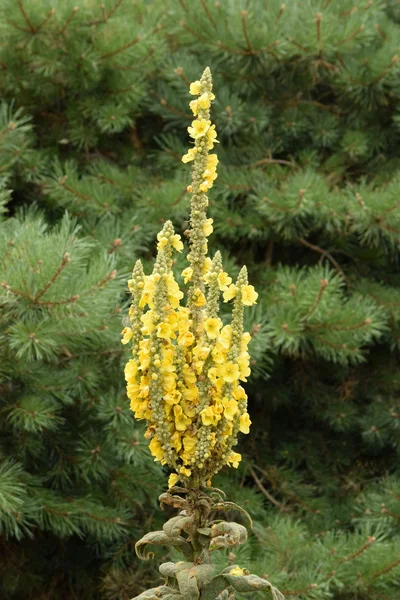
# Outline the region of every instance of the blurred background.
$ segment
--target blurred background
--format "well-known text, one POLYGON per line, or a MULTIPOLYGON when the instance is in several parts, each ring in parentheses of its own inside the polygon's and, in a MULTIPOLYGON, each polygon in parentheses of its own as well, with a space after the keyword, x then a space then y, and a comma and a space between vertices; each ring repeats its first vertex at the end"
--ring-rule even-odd
MULTIPOLYGON (((158 582, 162 550, 153 564, 139 562, 134 553, 134 541, 166 520, 157 503, 168 477, 149 455, 141 424, 132 420, 122 372, 129 353, 119 342, 129 303, 126 282, 137 257, 148 266, 154 256, 156 234, 168 218, 180 234, 188 227, 190 170, 180 160, 188 145, 187 127, 191 121, 188 87, 208 65, 212 69, 216 99, 211 113, 219 134, 219 176, 210 195, 210 216, 215 220, 210 252, 221 249, 226 269, 234 276, 245 262, 260 300, 248 313, 253 373, 247 385, 253 429, 238 449, 245 456, 238 471, 220 474, 214 482, 251 513, 256 523, 247 546, 220 559, 239 564, 268 579, 292 600, 397 600, 400 596, 400 408, 399 404, 400 284, 400 3, 396 0, 293 0, 285 4, 275 0, 1 0, 0 15, 0 600, 126 600, 158 582)), ((185 265, 180 258, 175 265, 177 275, 185 265)))

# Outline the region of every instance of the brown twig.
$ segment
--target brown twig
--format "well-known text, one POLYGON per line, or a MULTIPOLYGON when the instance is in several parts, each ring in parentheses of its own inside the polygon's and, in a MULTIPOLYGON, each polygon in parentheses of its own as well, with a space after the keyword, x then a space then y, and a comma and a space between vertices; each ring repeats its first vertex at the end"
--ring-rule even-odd
POLYGON ((63 27, 61 28, 60 33, 61 35, 64 34, 67 28, 72 21, 76 15, 79 9, 79 7, 74 7, 70 16, 66 21, 63 27))
POLYGON ((376 578, 388 572, 397 566, 400 565, 400 558, 395 561, 372 575, 373 578, 376 578))
POLYGON ((345 274, 343 270, 338 263, 333 257, 330 253, 316 245, 312 244, 303 238, 298 238, 298 240, 301 244, 326 257, 331 263, 342 277, 345 282, 346 282, 347 286, 351 286, 348 278, 345 274))
POLYGON ((257 486, 267 499, 282 511, 286 512, 287 510, 285 506, 280 503, 266 490, 261 481, 257 475, 253 467, 250 467, 250 472, 257 486))
POLYGON ((320 281, 320 286, 318 294, 313 304, 310 308, 305 316, 305 319, 308 319, 314 312, 322 299, 325 290, 329 284, 329 282, 327 279, 323 279, 321 280, 320 281))
POLYGON ((215 28, 216 28, 216 23, 212 16, 206 3, 205 0, 200 0, 204 10, 208 18, 215 28))
POLYGON ((28 16, 23 5, 22 0, 17 0, 17 3, 20 11, 23 16, 25 21, 28 26, 30 31, 34 34, 37 30, 36 29, 33 25, 28 16))
POLYGON ((132 40, 116 50, 112 51, 109 52, 101 56, 100 56, 99 60, 104 60, 113 57, 130 48, 137 44, 142 39, 141 36, 137 36, 134 40, 132 40))
POLYGON ((369 536, 367 542, 356 551, 350 555, 339 560, 337 564, 342 564, 351 560, 352 560, 361 554, 371 546, 376 540, 376 538, 371 536, 370 538, 369 536))
POLYGON ((253 51, 249 37, 248 33, 247 24, 247 17, 248 13, 246 10, 242 10, 241 13, 241 19, 243 32, 247 45, 247 49, 249 53, 253 53, 253 51))
POLYGON ((51 278, 42 289, 36 295, 32 300, 35 304, 39 298, 43 296, 47 290, 51 287, 64 268, 70 261, 70 256, 68 252, 66 252, 63 257, 61 262, 59 266, 51 278))

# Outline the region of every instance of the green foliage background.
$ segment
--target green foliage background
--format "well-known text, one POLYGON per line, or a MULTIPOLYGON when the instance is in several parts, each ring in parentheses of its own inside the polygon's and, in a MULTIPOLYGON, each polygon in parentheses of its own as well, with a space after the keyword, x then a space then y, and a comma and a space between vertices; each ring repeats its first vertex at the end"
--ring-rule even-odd
POLYGON ((284 4, 275 0, 104 0, 104 4, 93 0, 3 0, 0 7, 0 358, 0 598, 125 600, 159 581, 155 566, 139 563, 133 554, 133 542, 165 519, 156 503, 167 477, 149 457, 141 426, 133 422, 124 392, 123 365, 127 357, 118 340, 128 302, 125 282, 137 257, 152 260, 155 237, 165 219, 172 218, 179 233, 187 229, 189 172, 179 159, 189 144, 186 128, 190 122, 188 86, 209 65, 213 73, 216 97, 212 115, 219 133, 219 176, 210 196, 210 211, 215 227, 211 251, 220 248, 232 274, 245 262, 261 299, 248 318, 254 372, 248 385, 253 429, 241 448, 245 458, 240 471, 222 474, 217 483, 252 514, 256 523, 249 543, 234 556, 223 557, 267 578, 294 600, 394 600, 400 596, 399 359, 400 319, 399 269, 400 231, 400 10, 397 1, 303 0, 284 4))

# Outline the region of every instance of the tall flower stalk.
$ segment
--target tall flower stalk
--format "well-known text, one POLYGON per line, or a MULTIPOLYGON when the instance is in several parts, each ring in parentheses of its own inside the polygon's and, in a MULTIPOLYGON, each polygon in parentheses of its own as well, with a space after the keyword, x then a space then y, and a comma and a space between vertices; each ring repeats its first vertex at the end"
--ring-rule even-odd
POLYGON ((211 71, 207 67, 200 80, 190 84, 190 94, 196 97, 189 103, 195 119, 187 131, 194 142, 182 159, 184 163, 192 162, 192 183, 187 187, 191 195, 188 265, 182 273, 184 284, 188 284, 186 299, 172 273, 172 255, 185 249, 180 236, 175 233, 171 222, 167 221, 158 236, 157 255, 152 274, 145 276, 140 260, 136 263, 128 285, 132 295, 132 302, 129 314, 131 325, 123 330, 122 344, 131 344, 132 356, 125 368, 127 391, 135 417, 147 423, 146 438, 150 440, 150 450, 155 459, 171 469, 167 492, 160 497, 161 502, 180 509, 180 514, 167 522, 162 531, 147 534, 135 546, 140 558, 150 558, 149 545, 161 544, 174 547, 182 552, 186 560, 179 563, 166 563, 159 568, 165 584, 142 593, 137 599, 191 600, 199 598, 206 600, 234 598, 235 590, 242 592, 267 591, 275 600, 283 597, 268 581, 250 574, 239 566, 232 566, 217 574, 209 556, 214 549, 233 547, 247 540, 247 530, 243 525, 215 519, 215 512, 234 509, 246 514, 239 506, 225 500, 223 492, 212 487, 212 477, 225 465, 238 467, 242 455, 233 450, 240 432, 247 434, 251 423, 247 408, 247 396, 242 385, 250 374, 248 346, 251 336, 243 327, 244 308, 256 302, 258 294, 248 282, 246 266, 242 268, 235 283, 224 270, 220 252, 208 258, 208 237, 213 232, 212 219, 207 218, 208 192, 217 177, 218 156, 211 152, 218 142, 215 127, 210 120, 210 109, 213 99, 211 71), (224 302, 233 302, 231 322, 224 325, 219 313, 221 295, 224 302))

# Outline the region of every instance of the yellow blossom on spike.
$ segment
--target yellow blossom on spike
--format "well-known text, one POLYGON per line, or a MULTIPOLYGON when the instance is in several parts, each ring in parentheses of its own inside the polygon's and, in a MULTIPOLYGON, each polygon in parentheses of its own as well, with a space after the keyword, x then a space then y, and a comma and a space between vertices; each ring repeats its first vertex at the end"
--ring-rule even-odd
POLYGON ((188 127, 188 131, 190 136, 196 140, 203 136, 207 133, 210 128, 210 122, 206 120, 202 119, 197 119, 192 122, 191 127, 188 127))
POLYGON ((179 252, 181 252, 182 251, 184 246, 181 240, 181 236, 177 234, 175 234, 175 235, 171 237, 171 241, 173 248, 179 252))
POLYGON ((198 106, 203 109, 208 109, 210 106, 211 105, 209 93, 205 92, 198 98, 197 103, 198 101, 198 106))
POLYGON ((198 111, 199 105, 198 100, 194 100, 189 103, 189 106, 192 111, 194 116, 196 116, 198 115, 198 111))
POLYGON ((224 407, 224 414, 225 418, 229 421, 232 421, 238 410, 238 406, 236 401, 233 399, 231 400, 224 398, 222 403, 224 407))
POLYGON ((176 484, 179 479, 179 477, 177 474, 173 473, 169 476, 168 483, 168 489, 171 489, 176 484))
POLYGON ((181 162, 187 163, 195 159, 196 153, 197 153, 197 149, 198 148, 194 147, 188 150, 187 154, 183 155, 181 160, 183 161, 181 162))
POLYGON ((156 461, 160 461, 162 460, 164 455, 162 447, 160 442, 156 436, 154 436, 151 441, 149 445, 150 451, 153 456, 154 456, 156 461))
POLYGON ((184 283, 187 284, 191 279, 193 274, 193 270, 191 267, 187 267, 187 268, 183 270, 181 274, 184 279, 184 283))
POLYGON ((196 289, 194 292, 193 297, 193 301, 195 305, 195 306, 200 307, 204 306, 206 303, 206 299, 203 293, 200 289, 196 289))
POLYGON ((125 376, 126 381, 129 382, 132 380, 134 380, 138 372, 138 366, 137 362, 133 359, 130 359, 126 365, 124 370, 125 376))
POLYGON ((185 431, 190 423, 191 423, 191 419, 184 414, 180 405, 175 405, 174 408, 175 424, 177 431, 185 431))
POLYGON ((239 371, 239 366, 233 362, 229 361, 222 365, 219 370, 220 375, 224 380, 226 382, 232 383, 237 380, 238 380, 240 372, 239 371))
POLYGON ((227 464, 231 465, 235 468, 238 468, 240 462, 242 457, 241 458, 241 454, 234 452, 233 452, 228 456, 227 460, 227 464))
POLYGON ((121 341, 121 343, 125 345, 132 339, 133 333, 131 328, 130 327, 126 327, 122 330, 121 334, 123 337, 121 341))
POLYGON ((206 319, 204 325, 207 336, 211 339, 216 339, 220 330, 222 326, 222 322, 221 319, 217 318, 213 318, 209 317, 211 318, 206 319))
POLYGON ((205 221, 202 228, 203 230, 204 235, 208 237, 213 232, 213 228, 212 223, 213 223, 213 219, 210 218, 205 221))
POLYGON ((214 143, 219 143, 217 139, 217 134, 215 129, 215 125, 210 125, 205 131, 207 138, 207 147, 208 149, 212 149, 214 147, 214 143))
POLYGON ((243 286, 241 291, 243 304, 247 306, 251 306, 256 303, 256 301, 258 297, 258 293, 257 293, 252 285, 247 285, 243 286))
POLYGON ((200 191, 205 192, 210 188, 208 181, 203 181, 199 186, 200 191))
POLYGON ((164 339, 169 339, 173 336, 173 332, 170 326, 166 323, 161 323, 157 328, 157 337, 164 339))
POLYGON ((188 331, 181 333, 178 337, 178 345, 184 347, 188 347, 192 345, 194 343, 195 339, 194 335, 189 331, 188 331))
POLYGON ((236 286, 233 284, 232 284, 224 291, 223 296, 224 301, 227 302, 234 298, 236 295, 237 291, 238 291, 236 286))
POLYGON ((228 274, 222 271, 218 274, 217 278, 219 286, 220 291, 225 291, 232 282, 232 278, 228 276, 228 274))
POLYGON ((190 86, 189 90, 190 94, 195 95, 199 95, 201 90, 201 83, 199 80, 195 80, 197 81, 191 83, 190 86))
POLYGON ((202 410, 200 414, 202 419, 203 424, 207 426, 214 425, 216 425, 220 417, 214 412, 212 407, 211 406, 207 408, 202 410))
POLYGON ((251 423, 251 421, 248 413, 247 412, 243 414, 242 414, 240 418, 240 431, 245 434, 248 434, 251 423))
POLYGON ((181 467, 179 473, 188 477, 190 477, 191 473, 191 470, 187 468, 183 467, 181 467))

